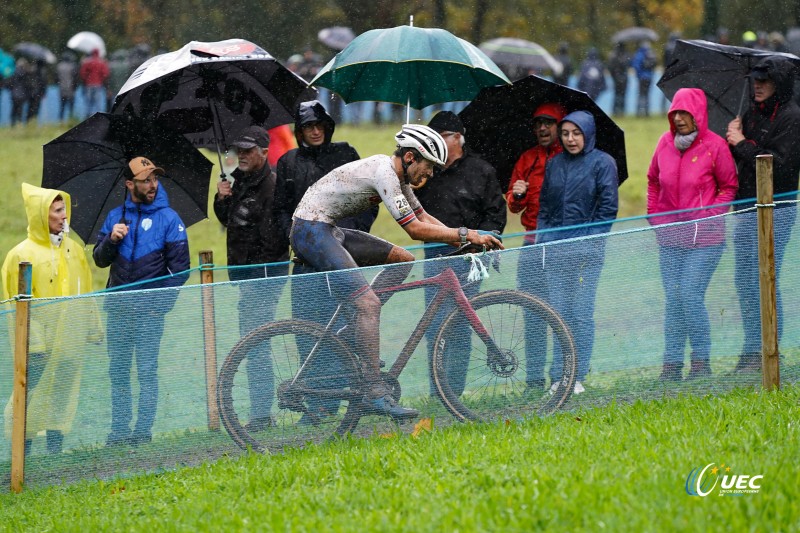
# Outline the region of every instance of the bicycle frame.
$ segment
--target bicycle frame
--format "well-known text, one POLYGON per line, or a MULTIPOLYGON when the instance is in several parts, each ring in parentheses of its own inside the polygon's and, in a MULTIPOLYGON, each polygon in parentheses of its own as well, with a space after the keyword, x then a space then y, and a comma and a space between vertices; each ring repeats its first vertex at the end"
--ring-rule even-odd
MULTIPOLYGON (((437 284, 440 288, 432 300, 395 361, 387 373, 391 377, 397 379, 404 369, 426 332, 429 328, 434 317, 444 302, 448 299, 452 299, 468 321, 474 331, 485 343, 489 351, 489 357, 502 359, 502 355, 491 337, 470 304, 454 271, 450 268, 446 268, 443 272, 435 276, 384 288, 373 290, 377 295, 384 294, 392 294, 422 288, 437 284)), ((316 344, 300 367, 292 382, 293 385, 297 379, 312 359, 317 350, 318 344, 316 344)), ((326 326, 326 332, 330 333, 340 314, 344 304, 340 304, 326 326)))

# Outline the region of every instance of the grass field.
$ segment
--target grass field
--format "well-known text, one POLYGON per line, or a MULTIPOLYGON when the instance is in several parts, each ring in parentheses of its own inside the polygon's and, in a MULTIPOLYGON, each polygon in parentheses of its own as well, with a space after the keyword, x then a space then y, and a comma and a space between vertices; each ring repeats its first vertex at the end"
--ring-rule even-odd
MULTIPOLYGON (((277 456, 241 455, 223 433, 212 443, 195 435, 181 435, 141 449, 104 454, 63 454, 70 469, 79 473, 82 461, 108 461, 106 472, 147 461, 144 455, 168 447, 173 454, 191 456, 192 447, 215 446, 216 463, 141 476, 29 490, 20 495, 0 495, 0 523, 8 530, 116 530, 217 531, 222 530, 353 531, 528 531, 536 529, 634 531, 715 530, 789 531, 800 526, 795 462, 800 453, 797 420, 800 413, 800 391, 793 385, 778 393, 764 393, 743 382, 735 391, 710 387, 718 396, 668 395, 652 387, 646 401, 629 402, 644 395, 626 390, 624 381, 613 380, 613 387, 594 382, 599 399, 587 393, 566 412, 545 419, 449 426, 447 419, 434 420, 434 430, 417 438, 402 436, 367 440, 355 439, 292 450, 277 456), (711 463, 730 465, 734 474, 764 476, 760 493, 735 497, 689 497, 684 486, 690 471, 711 463)), ((0 254, 25 236, 25 219, 19 188, 20 182, 40 183, 42 145, 60 133, 59 128, 0 129, 0 152, 6 164, 0 199, 0 254)), ((640 215, 645 211, 646 168, 658 137, 666 126, 665 117, 620 120, 625 130, 630 178, 620 189, 620 217, 640 215)), ((391 152, 394 127, 337 128, 337 139, 351 141, 363 156, 391 152)), ((206 220, 189 229, 193 266, 201 249, 213 249, 217 264, 224 264, 224 234, 215 220, 206 220)), ((374 233, 404 245, 413 244, 382 209, 374 233)), ((510 215, 506 234, 521 231, 517 216, 510 215)), ((103 287, 108 272, 95 270, 95 288, 103 287)))
POLYGON ((402 436, 367 440, 353 439, 294 450, 275 456, 247 455, 197 467, 107 482, 99 481, 0 496, 0 521, 5 529, 16 531, 107 531, 535 531, 792 531, 800 524, 800 505, 797 500, 796 459, 800 454, 798 423, 800 390, 790 387, 776 394, 743 389, 717 397, 682 397, 571 412, 543 419, 487 425, 459 425, 423 433, 417 438, 402 436), (716 489, 707 497, 688 496, 684 485, 691 470, 711 463, 731 467, 730 474, 762 476, 760 492, 736 497, 721 496, 716 489))

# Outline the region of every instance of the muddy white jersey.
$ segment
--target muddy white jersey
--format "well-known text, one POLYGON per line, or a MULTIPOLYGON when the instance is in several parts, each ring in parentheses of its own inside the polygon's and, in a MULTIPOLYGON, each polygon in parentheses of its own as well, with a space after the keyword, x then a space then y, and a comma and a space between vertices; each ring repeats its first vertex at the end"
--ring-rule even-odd
POLYGON ((309 221, 320 221, 335 225, 338 220, 357 215, 382 202, 396 221, 403 227, 413 221, 422 210, 421 205, 408 184, 401 184, 394 169, 391 157, 386 155, 376 155, 343 165, 327 174, 308 189, 295 210, 293 217, 309 221))

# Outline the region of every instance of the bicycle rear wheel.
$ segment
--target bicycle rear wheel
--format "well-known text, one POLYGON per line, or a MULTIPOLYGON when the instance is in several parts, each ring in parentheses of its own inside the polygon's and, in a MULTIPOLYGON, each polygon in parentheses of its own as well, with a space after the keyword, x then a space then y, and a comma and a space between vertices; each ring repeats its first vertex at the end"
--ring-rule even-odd
MULTIPOLYGON (((496 290, 479 294, 469 300, 478 317, 498 350, 494 351, 473 330, 461 311, 457 309, 445 318, 439 330, 430 364, 430 370, 440 398, 451 414, 461 421, 520 417, 553 413, 567 401, 573 389, 576 369, 576 354, 574 342, 569 328, 557 312, 545 302, 527 293, 511 290, 496 290), (559 352, 554 346, 559 345, 563 362, 561 374, 555 382, 559 383, 554 392, 536 375, 536 386, 525 384, 531 380, 525 349, 526 316, 531 320, 542 321, 552 333, 555 355, 559 352), (451 345, 464 345, 465 336, 471 336, 467 351, 448 349, 451 345)), ((537 354, 544 361, 546 354, 537 354)), ((538 372, 544 372, 544 362, 538 372)))
POLYGON ((363 395, 361 374, 354 355, 341 340, 316 323, 299 320, 284 320, 263 325, 242 338, 232 349, 226 358, 219 373, 217 400, 223 425, 237 445, 260 452, 281 450, 285 447, 293 447, 322 442, 334 436, 346 433, 353 424, 352 416, 346 416, 351 401, 359 401, 363 395), (313 355, 307 364, 303 365, 313 348, 313 355), (259 355, 267 359, 256 366, 259 355), (248 376, 248 364, 253 371, 248 376))

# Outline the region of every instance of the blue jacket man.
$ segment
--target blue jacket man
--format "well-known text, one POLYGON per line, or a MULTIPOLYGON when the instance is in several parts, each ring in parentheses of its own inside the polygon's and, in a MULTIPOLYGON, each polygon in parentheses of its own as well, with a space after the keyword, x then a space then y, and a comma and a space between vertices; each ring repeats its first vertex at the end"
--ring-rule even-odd
POLYGON ((135 446, 150 441, 158 397, 158 357, 166 312, 172 309, 177 298, 177 291, 158 291, 147 296, 121 292, 130 290, 179 287, 187 281, 190 263, 188 243, 185 226, 176 212, 170 208, 166 191, 159 184, 158 177, 165 172, 145 157, 137 156, 130 160, 125 172, 126 199, 123 204, 109 213, 99 233, 93 252, 94 261, 99 268, 111 267, 107 288, 123 286, 119 294, 108 294, 103 307, 107 312, 107 342, 110 360, 109 369, 111 384, 112 414, 111 429, 106 446, 130 444, 135 446), (130 428, 132 417, 132 397, 129 371, 135 354, 140 388, 138 417, 132 434, 130 428))

